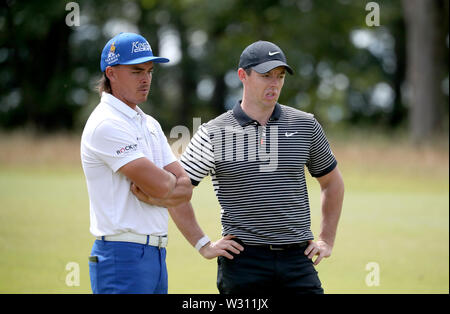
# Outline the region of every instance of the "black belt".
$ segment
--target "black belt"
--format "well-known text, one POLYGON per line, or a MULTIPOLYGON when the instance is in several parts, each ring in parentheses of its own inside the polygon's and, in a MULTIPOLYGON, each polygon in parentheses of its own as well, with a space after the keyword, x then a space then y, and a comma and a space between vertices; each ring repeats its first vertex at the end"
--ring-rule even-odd
POLYGON ((288 244, 278 245, 273 244, 255 245, 250 245, 251 247, 258 248, 266 249, 274 251, 279 251, 297 249, 302 248, 306 248, 310 242, 306 241, 305 242, 288 244))

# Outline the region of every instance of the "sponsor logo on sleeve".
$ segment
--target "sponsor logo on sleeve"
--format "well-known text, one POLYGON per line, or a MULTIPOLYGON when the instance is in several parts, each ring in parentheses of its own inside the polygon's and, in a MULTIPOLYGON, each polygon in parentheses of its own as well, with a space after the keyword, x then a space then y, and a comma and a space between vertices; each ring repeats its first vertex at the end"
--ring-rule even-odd
POLYGON ((136 151, 138 145, 136 144, 132 144, 123 147, 117 150, 116 151, 117 156, 119 156, 125 153, 131 152, 132 151, 136 151))

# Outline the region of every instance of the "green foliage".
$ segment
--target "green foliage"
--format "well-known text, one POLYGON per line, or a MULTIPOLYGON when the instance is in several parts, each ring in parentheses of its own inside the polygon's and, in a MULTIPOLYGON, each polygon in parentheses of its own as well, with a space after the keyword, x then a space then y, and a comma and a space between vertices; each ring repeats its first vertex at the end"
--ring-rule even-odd
POLYGON ((235 76, 240 54, 247 45, 259 39, 273 41, 283 49, 296 74, 287 78, 280 102, 315 114, 322 123, 349 125, 379 125, 389 128, 401 126, 405 123, 408 111, 401 90, 405 75, 405 32, 400 1, 379 1, 381 27, 368 27, 365 22, 367 13, 364 1, 261 0, 257 1, 219 0, 152 0, 130 1, 119 0, 103 1, 84 0, 78 1, 81 13, 80 26, 66 26, 65 2, 54 0, 44 3, 9 0, 0 10, 0 127, 11 128, 23 125, 30 125, 42 130, 82 128, 87 114, 99 102, 94 83, 100 76, 99 59, 102 48, 109 38, 121 31, 137 31, 148 39, 155 53, 159 54, 169 38, 174 40, 181 57, 179 61, 156 69, 149 101, 141 106, 144 110, 157 117, 166 130, 177 124, 191 125, 193 117, 201 117, 204 122, 231 107, 239 97, 241 87, 235 76), (383 105, 373 101, 372 97, 377 86, 382 87, 394 96, 383 105), (352 39, 358 29, 372 40, 365 46, 357 47, 352 39))

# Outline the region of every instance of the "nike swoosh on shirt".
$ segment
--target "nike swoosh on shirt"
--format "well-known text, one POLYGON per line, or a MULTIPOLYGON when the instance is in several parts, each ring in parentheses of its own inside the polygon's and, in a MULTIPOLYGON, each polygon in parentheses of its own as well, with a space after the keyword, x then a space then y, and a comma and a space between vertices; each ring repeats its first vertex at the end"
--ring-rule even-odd
POLYGON ((272 56, 281 53, 278 51, 274 52, 269 52, 269 56, 272 56))
POLYGON ((297 133, 299 132, 293 132, 291 133, 285 132, 285 136, 288 137, 292 136, 297 133))

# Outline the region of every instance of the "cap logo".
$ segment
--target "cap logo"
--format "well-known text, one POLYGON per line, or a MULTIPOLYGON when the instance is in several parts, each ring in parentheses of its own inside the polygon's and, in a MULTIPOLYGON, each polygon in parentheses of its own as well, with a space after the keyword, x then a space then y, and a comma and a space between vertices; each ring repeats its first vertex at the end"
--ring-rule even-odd
POLYGON ((279 51, 271 52, 269 50, 269 56, 272 56, 281 53, 279 51))
POLYGON ((116 54, 115 52, 116 48, 114 44, 116 43, 114 42, 113 42, 110 48, 110 50, 106 59, 105 58, 105 62, 108 64, 111 64, 117 62, 119 58, 120 54, 116 54))
POLYGON ((151 51, 151 47, 150 46, 147 42, 143 42, 135 41, 136 42, 132 42, 132 46, 131 53, 135 53, 145 51, 151 51))

